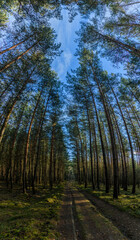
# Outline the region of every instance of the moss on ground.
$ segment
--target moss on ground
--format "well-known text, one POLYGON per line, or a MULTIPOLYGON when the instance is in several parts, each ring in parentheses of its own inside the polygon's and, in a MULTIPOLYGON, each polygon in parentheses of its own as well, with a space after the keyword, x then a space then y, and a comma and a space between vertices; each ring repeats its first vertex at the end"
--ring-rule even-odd
POLYGON ((106 194, 105 191, 106 190, 102 187, 100 191, 96 190, 97 191, 93 191, 91 186, 85 189, 83 185, 79 186, 78 187, 82 190, 83 190, 100 198, 119 208, 120 210, 125 211, 136 217, 140 218, 140 189, 137 188, 136 190, 136 194, 131 194, 132 186, 129 187, 127 192, 122 189, 120 189, 120 194, 118 198, 119 199, 113 199, 113 189, 110 190, 110 193, 106 194))
POLYGON ((18 189, 12 193, 8 192, 6 188, 1 188, 0 195, 0 239, 5 240, 25 240, 23 239, 32 240, 47 240, 54 239, 57 234, 54 230, 57 219, 63 193, 63 187, 64 186, 60 185, 56 187, 50 192, 48 189, 39 188, 36 195, 27 194, 23 194, 18 191, 18 189))

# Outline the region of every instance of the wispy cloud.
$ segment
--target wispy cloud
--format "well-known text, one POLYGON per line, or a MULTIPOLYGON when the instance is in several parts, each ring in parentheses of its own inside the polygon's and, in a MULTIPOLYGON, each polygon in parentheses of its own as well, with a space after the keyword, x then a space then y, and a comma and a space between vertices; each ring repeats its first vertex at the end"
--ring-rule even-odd
POLYGON ((62 57, 57 58, 54 62, 52 66, 54 70, 58 73, 59 78, 61 78, 61 80, 65 80, 64 79, 66 75, 67 71, 71 69, 72 61, 72 57, 73 59, 72 53, 69 51, 64 52, 61 56, 62 57))
POLYGON ((57 42, 61 42, 61 50, 63 50, 63 52, 60 57, 57 57, 54 61, 52 65, 53 69, 58 73, 59 78, 63 81, 65 81, 65 78, 68 71, 69 71, 79 65, 78 64, 76 57, 74 56, 77 45, 74 40, 75 40, 76 36, 75 31, 77 31, 80 27, 80 15, 77 15, 74 19, 72 23, 69 22, 68 10, 64 9, 62 10, 63 20, 52 19, 51 21, 51 25, 55 30, 57 34, 57 42))
POLYGON ((65 52, 64 52, 63 56, 64 54, 64 59, 65 67, 69 68, 69 67, 71 64, 72 57, 72 53, 69 51, 65 52))

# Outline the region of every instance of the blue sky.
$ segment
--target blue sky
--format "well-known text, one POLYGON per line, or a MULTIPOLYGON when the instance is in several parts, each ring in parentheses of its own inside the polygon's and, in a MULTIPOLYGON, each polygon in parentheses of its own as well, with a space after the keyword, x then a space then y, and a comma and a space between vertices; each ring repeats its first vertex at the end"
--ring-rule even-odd
MULTIPOLYGON (((80 14, 76 16, 72 22, 69 22, 69 19, 68 10, 64 9, 62 11, 63 19, 61 20, 55 19, 51 19, 51 25, 54 29, 57 35, 57 42, 62 44, 61 45, 61 50, 63 50, 63 53, 53 61, 52 67, 58 75, 59 78, 61 82, 66 83, 66 76, 68 71, 69 73, 71 69, 76 69, 78 66, 78 61, 76 56, 75 55, 76 50, 78 42, 77 44, 74 39, 77 39, 76 30, 77 32, 80 28, 80 22, 83 21, 87 21, 83 18, 81 18, 80 14)), ((103 69, 108 71, 109 73, 113 72, 114 73, 123 72, 122 67, 120 65, 120 69, 116 68, 114 68, 112 63, 106 59, 102 59, 102 63, 103 69)), ((71 146, 71 145, 68 138, 67 140, 68 142, 67 147, 69 154, 70 159, 72 159, 73 158, 71 146)), ((64 106, 63 111, 64 109, 64 114, 61 121, 66 123, 66 119, 68 119, 66 106, 64 106)), ((71 101, 71 96, 67 91, 66 95, 67 94, 68 101, 71 101)), ((66 135, 68 134, 64 124, 63 128, 66 135)))
MULTIPOLYGON (((57 37, 57 42, 62 44, 61 45, 61 49, 63 52, 60 57, 56 57, 52 65, 52 67, 57 73, 59 78, 61 82, 66 82, 66 77, 68 71, 69 73, 71 69, 76 69, 78 66, 78 61, 76 56, 75 55, 77 44, 75 41, 77 37, 76 33, 80 28, 80 22, 85 20, 81 18, 80 14, 77 15, 72 22, 69 22, 68 10, 64 9, 62 11, 63 20, 59 20, 55 18, 51 20, 51 25, 54 29, 56 31, 57 37)), ((113 64, 109 61, 105 59, 102 59, 102 63, 103 69, 108 71, 110 73, 118 73, 118 72, 122 73, 124 72, 122 67, 120 64, 119 69, 113 66, 113 64)))
POLYGON ((60 57, 57 57, 54 61, 52 65, 52 67, 57 73, 59 77, 62 82, 65 82, 67 72, 78 67, 78 61, 76 57, 77 56, 74 56, 76 50, 77 44, 75 41, 76 37, 77 37, 75 32, 79 30, 77 29, 80 29, 80 23, 81 19, 80 15, 77 15, 71 23, 69 21, 68 10, 64 9, 62 10, 63 20, 53 19, 51 21, 51 25, 55 30, 58 36, 57 38, 57 42, 60 43, 61 43, 61 50, 63 50, 63 52, 60 57))

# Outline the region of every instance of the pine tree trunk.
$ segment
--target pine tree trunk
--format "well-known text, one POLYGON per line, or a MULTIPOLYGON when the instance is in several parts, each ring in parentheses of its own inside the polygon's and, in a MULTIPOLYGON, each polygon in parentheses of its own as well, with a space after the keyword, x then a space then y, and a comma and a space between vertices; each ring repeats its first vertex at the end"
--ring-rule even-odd
POLYGON ((98 123, 98 127, 100 138, 102 150, 104 165, 105 171, 106 187, 106 193, 110 192, 109 191, 109 183, 108 172, 107 167, 106 156, 104 144, 103 139, 101 128, 99 118, 97 109, 93 94, 89 83, 88 78, 87 80, 88 84, 92 98, 93 103, 96 115, 97 123, 98 123))
POLYGON ((35 115, 37 109, 41 96, 43 90, 41 91, 36 103, 33 113, 30 124, 27 136, 25 149, 24 158, 23 173, 23 193, 27 192, 26 191, 27 186, 26 179, 26 170, 28 157, 29 143, 30 138, 31 130, 35 115))
POLYGON ((98 35, 96 36, 100 36, 100 37, 108 42, 109 42, 113 43, 119 47, 120 47, 125 50, 138 57, 140 57, 140 50, 135 48, 136 47, 133 47, 127 44, 123 43, 119 41, 114 38, 107 35, 104 35, 94 30, 93 31, 98 35))
POLYGON ((53 165, 53 156, 54 142, 54 127, 53 125, 52 130, 51 143, 50 156, 50 160, 49 175, 49 182, 50 190, 52 190, 53 186, 53 177, 52 173, 53 165))
POLYGON ((114 179, 114 185, 113 196, 114 198, 118 198, 118 158, 116 150, 116 144, 114 131, 111 118, 110 115, 108 106, 105 96, 99 83, 94 70, 93 66, 91 64, 91 68, 94 76, 95 81, 97 84, 102 100, 102 101, 104 108, 108 124, 110 136, 112 149, 113 159, 113 163, 114 179))
POLYGON ((124 124, 128 138, 129 143, 130 147, 132 161, 133 175, 133 184, 132 191, 133 195, 135 193, 136 179, 135 163, 134 157, 133 148, 130 135, 129 132, 124 116, 121 108, 116 95, 112 87, 111 89, 112 91, 116 100, 117 104, 121 114, 124 124))
POLYGON ((1 51, 0 54, 1 55, 15 48, 25 42, 35 34, 33 34, 31 35, 24 40, 6 49, 1 51))
POLYGON ((0 143, 1 143, 5 130, 9 119, 12 112, 16 103, 24 90, 24 89, 29 81, 32 74, 33 74, 34 70, 35 69, 33 69, 29 77, 24 83, 20 90, 16 96, 11 106, 8 111, 7 115, 6 116, 0 132, 0 143))
POLYGON ((80 142, 81 148, 81 158, 82 162, 83 172, 84 180, 85 188, 87 188, 87 176, 85 168, 84 153, 83 145, 80 132, 77 120, 76 118, 76 124, 78 132, 80 142))
POLYGON ((88 121, 89 135, 90 150, 90 156, 91 170, 91 178, 92 188, 94 191, 95 187, 94 179, 93 172, 93 162, 92 147, 92 139, 91 130, 91 126, 89 112, 87 101, 86 102, 86 106, 88 121))
POLYGON ((76 141, 76 145, 77 157, 76 155, 77 159, 77 167, 78 179, 78 183, 81 184, 81 178, 80 167, 80 163, 79 150, 79 145, 77 139, 76 141))
POLYGON ((29 48, 24 52, 16 57, 16 58, 11 61, 3 66, 0 70, 0 72, 2 72, 8 68, 14 63, 21 58, 27 53, 35 46, 40 42, 38 41, 35 43, 29 48))

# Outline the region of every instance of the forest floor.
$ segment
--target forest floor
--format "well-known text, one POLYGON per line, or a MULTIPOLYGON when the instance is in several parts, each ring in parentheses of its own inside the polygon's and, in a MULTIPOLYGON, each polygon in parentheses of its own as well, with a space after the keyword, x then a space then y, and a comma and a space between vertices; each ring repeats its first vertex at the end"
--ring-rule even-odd
POLYGON ((6 188, 5 184, 0 183, 0 239, 3 240, 48 240, 55 239, 57 234, 54 230, 55 230, 58 219, 58 215, 61 203, 63 192, 63 186, 54 187, 54 188, 50 193, 49 189, 44 189, 40 186, 37 190, 35 195, 32 195, 30 190, 25 194, 22 193, 21 186, 17 186, 12 192, 6 188))
MULTIPOLYGON (((0 240, 25 240, 23 239, 31 240, 124 240, 129 239, 136 240, 140 240, 140 220, 136 214, 137 217, 133 216, 126 212, 124 207, 119 209, 113 205, 112 197, 109 195, 107 199, 109 199, 109 203, 99 197, 106 198, 102 191, 94 193, 90 188, 84 189, 82 186, 78 188, 70 183, 67 183, 64 190, 63 184, 56 187, 51 191, 48 189, 44 189, 40 186, 37 190, 36 194, 32 195, 30 190, 25 194, 22 193, 20 186, 16 187, 12 192, 6 188, 5 184, 0 183, 0 240)), ((132 197, 131 201, 134 205, 134 200, 132 197)), ((113 200, 116 202, 120 200, 113 200)))
POLYGON ((84 185, 77 185, 78 189, 83 191, 87 193, 89 193, 103 200, 104 200, 112 205, 116 206, 116 207, 122 211, 129 213, 134 216, 140 218, 140 188, 136 187, 136 193, 134 194, 132 194, 132 186, 129 186, 127 191, 124 191, 121 187, 120 189, 120 193, 118 199, 113 199, 113 188, 111 188, 109 193, 107 194, 105 191, 104 185, 103 187, 102 185, 100 190, 94 190, 93 192, 92 186, 89 185, 86 189, 85 189, 84 185))
POLYGON ((101 199, 86 191, 80 189, 80 192, 77 188, 73 187, 69 184, 66 188, 65 192, 65 196, 63 200, 63 204, 60 213, 60 219, 57 226, 57 230, 61 236, 55 239, 64 240, 123 240, 127 239, 140 240, 140 219, 133 216, 123 211, 101 199))

